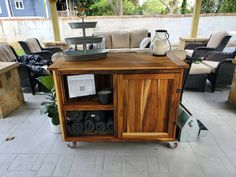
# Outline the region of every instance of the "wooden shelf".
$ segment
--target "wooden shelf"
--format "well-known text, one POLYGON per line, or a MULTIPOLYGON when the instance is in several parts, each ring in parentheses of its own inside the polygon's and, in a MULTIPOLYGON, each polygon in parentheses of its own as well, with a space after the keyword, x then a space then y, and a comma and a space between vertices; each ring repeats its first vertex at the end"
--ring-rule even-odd
POLYGON ((86 136, 71 137, 67 137, 66 136, 65 141, 71 142, 76 141, 78 142, 79 141, 92 141, 90 140, 95 141, 118 141, 118 139, 113 136, 115 135, 86 135, 88 136, 84 135, 86 136))
POLYGON ((80 99, 75 98, 73 99, 68 99, 66 103, 66 104, 63 105, 62 108, 67 111, 70 110, 113 110, 114 108, 113 104, 104 105, 100 104, 97 98, 78 98, 80 99))

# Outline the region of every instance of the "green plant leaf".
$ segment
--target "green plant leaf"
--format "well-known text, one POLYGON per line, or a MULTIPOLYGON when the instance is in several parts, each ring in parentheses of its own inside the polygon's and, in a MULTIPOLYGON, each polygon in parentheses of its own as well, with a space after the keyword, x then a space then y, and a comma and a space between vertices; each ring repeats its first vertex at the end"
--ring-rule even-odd
POLYGON ((53 125, 59 125, 60 124, 59 120, 59 116, 58 113, 54 113, 53 115, 52 113, 52 121, 53 125))
POLYGON ((49 76, 42 76, 38 78, 37 78, 40 83, 44 86, 50 91, 54 89, 54 85, 53 76, 51 75, 47 75, 49 76))
POLYGON ((50 92, 47 96, 47 100, 49 101, 43 102, 42 101, 41 106, 40 113, 43 114, 47 114, 48 117, 52 119, 51 120, 54 125, 58 125, 60 124, 59 119, 58 111, 57 106, 56 93, 54 88, 54 84, 52 75, 47 75, 49 76, 42 76, 38 78, 38 80, 44 87, 50 91, 50 92))

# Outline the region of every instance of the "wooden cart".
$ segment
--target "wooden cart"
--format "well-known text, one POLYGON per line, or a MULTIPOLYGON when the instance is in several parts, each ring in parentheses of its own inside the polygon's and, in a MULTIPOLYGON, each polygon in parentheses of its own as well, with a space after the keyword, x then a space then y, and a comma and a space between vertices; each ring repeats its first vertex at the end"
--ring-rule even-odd
POLYGON ((83 141, 154 141, 152 140, 161 141, 172 142, 176 140, 176 127, 175 123, 177 118, 178 108, 182 86, 183 71, 189 66, 177 58, 159 57, 155 57, 150 54, 122 53, 115 54, 109 54, 107 58, 93 61, 71 62, 67 62, 62 59, 54 63, 49 68, 53 73, 58 103, 59 114, 63 140, 67 142, 71 142, 75 146, 76 142, 83 141), (108 110, 113 111, 114 117, 114 134, 97 134, 78 136, 70 136, 65 126, 66 118, 66 112, 74 110, 80 111, 99 110, 108 110), (68 86, 65 78, 70 75, 79 75, 81 74, 95 74, 96 91, 108 87, 113 89, 113 103, 106 105, 101 105, 98 101, 96 97, 90 98, 74 98, 72 99, 68 97, 68 86))

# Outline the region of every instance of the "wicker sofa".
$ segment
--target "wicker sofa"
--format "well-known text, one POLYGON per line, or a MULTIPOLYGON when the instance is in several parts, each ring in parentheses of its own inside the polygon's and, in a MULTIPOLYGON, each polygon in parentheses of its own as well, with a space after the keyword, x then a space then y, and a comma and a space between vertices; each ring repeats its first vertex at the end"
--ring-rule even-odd
MULTIPOLYGON (((35 88, 38 83, 37 79, 36 78, 40 76, 43 76, 48 74, 47 72, 39 74, 32 72, 31 67, 19 61, 19 57, 20 58, 15 51, 13 47, 8 44, 4 42, 0 43, 0 62, 16 62, 19 64, 18 71, 21 83, 22 88, 30 88, 32 92, 33 95, 35 95, 35 88)), ((45 68, 46 66, 39 67, 46 71, 45 68)), ((36 65, 35 67, 37 67, 36 65)))
POLYGON ((109 52, 120 52, 139 51, 149 51, 149 47, 151 42, 151 36, 147 29, 137 29, 139 30, 125 31, 115 31, 99 32, 95 32, 94 35, 97 36, 102 36, 105 38, 104 39, 101 45, 103 45, 102 47, 111 51, 109 52))

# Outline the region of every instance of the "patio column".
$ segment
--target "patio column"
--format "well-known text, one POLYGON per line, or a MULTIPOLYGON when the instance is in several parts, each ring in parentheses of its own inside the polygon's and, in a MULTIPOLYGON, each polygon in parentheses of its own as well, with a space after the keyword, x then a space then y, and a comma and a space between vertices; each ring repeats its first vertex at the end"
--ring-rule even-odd
POLYGON ((60 31, 58 17, 57 9, 56 6, 57 0, 49 0, 50 6, 51 17, 53 28, 54 35, 54 39, 55 41, 59 41, 61 40, 60 31))
POLYGON ((195 38, 197 37, 198 28, 199 22, 200 12, 201 8, 202 0, 195 0, 194 13, 193 12, 192 25, 191 33, 190 37, 195 38))

